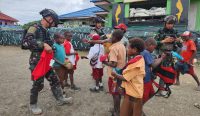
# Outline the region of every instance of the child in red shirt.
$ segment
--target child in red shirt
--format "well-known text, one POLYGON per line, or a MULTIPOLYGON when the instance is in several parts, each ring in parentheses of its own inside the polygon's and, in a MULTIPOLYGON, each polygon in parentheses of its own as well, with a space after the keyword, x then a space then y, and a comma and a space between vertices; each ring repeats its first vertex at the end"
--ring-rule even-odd
POLYGON ((74 50, 73 45, 71 43, 72 34, 69 32, 65 32, 64 34, 65 40, 63 45, 65 49, 67 59, 73 64, 73 69, 67 69, 65 75, 65 80, 67 85, 68 85, 67 82, 68 76, 69 74, 71 85, 71 89, 76 91, 81 89, 75 85, 74 82, 74 78, 73 74, 74 76, 74 71, 76 68, 77 63, 79 59, 78 53, 74 50))
MULTIPOLYGON (((185 65, 182 65, 182 67, 179 66, 181 65, 177 66, 176 66, 179 72, 180 71, 184 74, 185 73, 186 73, 190 74, 195 80, 198 86, 196 90, 199 91, 200 91, 200 83, 198 78, 195 72, 194 71, 193 61, 197 53, 196 45, 195 44, 193 40, 191 38, 190 40, 191 34, 189 31, 185 31, 181 36, 184 42, 183 41, 183 46, 181 52, 181 56, 185 59, 182 61, 178 63, 180 64, 183 63, 181 64, 185 63, 185 65), (183 67, 183 66, 185 67, 189 70, 185 70, 185 72, 182 72, 181 70, 183 67)), ((179 85, 180 85, 179 78, 179 74, 177 77, 177 80, 176 84, 179 85)))

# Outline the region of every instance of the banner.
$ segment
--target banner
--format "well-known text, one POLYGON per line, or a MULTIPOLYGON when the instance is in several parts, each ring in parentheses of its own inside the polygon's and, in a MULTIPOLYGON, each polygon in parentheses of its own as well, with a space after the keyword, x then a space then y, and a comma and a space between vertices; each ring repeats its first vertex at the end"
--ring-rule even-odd
POLYGON ((112 15, 113 13, 112 19, 112 23, 113 27, 121 23, 124 23, 125 16, 125 12, 124 8, 125 10, 125 5, 122 3, 118 4, 113 4, 113 8, 112 15))
POLYGON ((188 17, 189 3, 190 3, 189 0, 171 0, 171 14, 177 17, 178 23, 179 24, 186 24, 187 26, 188 22, 188 17))

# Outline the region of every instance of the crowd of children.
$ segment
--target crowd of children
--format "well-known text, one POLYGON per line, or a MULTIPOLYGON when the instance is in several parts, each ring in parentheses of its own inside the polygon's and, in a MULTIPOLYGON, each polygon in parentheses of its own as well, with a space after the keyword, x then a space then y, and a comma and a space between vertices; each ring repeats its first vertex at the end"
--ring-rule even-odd
MULTIPOLYGON (((107 65, 108 85, 109 92, 113 97, 114 109, 112 113, 113 116, 140 116, 145 114, 142 110, 143 105, 151 98, 155 95, 152 79, 153 74, 152 70, 161 64, 164 58, 166 58, 166 54, 163 53, 159 58, 155 59, 152 55, 157 46, 157 42, 154 38, 150 38, 144 41, 143 39, 139 38, 130 39, 127 48, 127 52, 125 47, 121 40, 124 35, 124 30, 116 28, 112 33, 111 38, 104 40, 100 40, 101 37, 97 34, 90 34, 91 40, 89 41, 84 41, 92 45, 87 56, 81 56, 81 59, 89 59, 92 70, 92 76, 95 81, 95 86, 89 89, 92 92, 98 92, 103 90, 103 85, 102 80, 103 74, 103 65, 107 65), (102 44, 106 42, 110 42, 109 50, 104 51, 104 47, 102 44), (122 104, 120 104, 122 95, 124 98, 122 104), (103 52, 107 52, 107 54, 103 52)), ((72 35, 70 32, 65 32, 63 36, 56 34, 54 36, 55 41, 54 46, 56 48, 55 53, 55 61, 54 68, 60 78, 62 88, 64 88, 64 79, 67 85, 67 75, 69 74, 71 82, 71 88, 75 90, 79 90, 79 88, 74 85, 73 80, 73 73, 77 62, 76 58, 77 52, 75 52, 71 43, 70 43, 72 35), (66 57, 74 67, 71 69, 64 67, 57 68, 57 66, 60 66, 57 60, 64 65, 66 57), (62 45, 60 44, 65 43, 62 45)), ((191 65, 188 66, 188 72, 184 72, 191 74, 197 82, 198 86, 199 86, 198 78, 194 72, 193 66, 191 61, 194 59, 196 49, 193 41, 189 39, 190 35, 185 35, 190 32, 185 32, 182 36, 184 41, 183 45, 187 47, 187 54, 191 51, 190 55, 184 55, 184 51, 185 47, 183 47, 181 54, 184 58, 186 63, 191 65)), ((177 63, 177 71, 182 71, 181 63, 177 63)), ((179 81, 179 78, 176 80, 179 81)))
MULTIPOLYGON (((104 65, 107 66, 108 87, 109 91, 113 98, 114 108, 111 116, 141 116, 146 114, 142 110, 143 106, 149 99, 155 95, 155 93, 152 80, 153 70, 154 69, 162 64, 163 60, 167 57, 165 53, 160 54, 160 58, 154 59, 151 53, 155 50, 157 46, 157 42, 154 38, 150 38, 144 41, 144 40, 140 38, 134 38, 129 40, 128 43, 123 43, 122 40, 127 29, 126 24, 119 24, 115 29, 109 38, 105 37, 102 31, 100 23, 99 19, 95 31, 90 36, 92 40, 88 41, 84 40, 84 42, 89 43, 92 45, 87 56, 81 56, 81 59, 89 59, 92 70, 92 76, 95 81, 95 86, 90 88, 90 92, 98 92, 104 89, 102 78, 104 74, 103 69, 104 65), (123 101, 121 105, 121 99, 123 95, 123 101), (104 36, 104 40, 102 40, 102 36, 104 36), (103 46, 104 43, 109 43, 103 46)), ((82 90, 74 84, 74 71, 76 70, 77 64, 79 57, 78 53, 74 49, 72 43, 71 44, 72 33, 67 31, 63 35, 59 33, 54 33, 54 42, 51 47, 45 43, 40 52, 41 53, 43 47, 49 53, 53 52, 53 58, 51 61, 51 69, 46 72, 45 77, 52 83, 50 83, 52 91, 59 105, 61 105, 72 102, 72 97, 66 98, 65 93, 65 87, 70 86, 72 90, 82 90), (70 77, 70 84, 67 82, 70 77)), ((183 44, 181 54, 184 60, 177 63, 175 67, 177 72, 188 73, 194 78, 198 85, 197 90, 200 90, 200 84, 197 75, 194 73, 193 60, 196 54, 196 47, 194 43, 190 38, 191 37, 191 33, 187 31, 182 34, 183 44)), ((31 90, 31 101, 30 105, 31 109, 34 114, 39 114, 43 111, 37 107, 37 101, 38 93, 43 87, 44 77, 34 80, 33 87, 31 90)), ((40 58, 35 63, 36 56, 40 57, 40 54, 36 54, 39 47, 39 42, 31 43, 34 39, 29 37, 26 42, 32 47, 30 49, 37 55, 30 59, 30 64, 35 67, 40 58), (33 46, 37 44, 37 46, 33 46)), ((168 38, 161 41, 162 43, 172 41, 168 38)), ((32 28, 27 31, 31 34, 32 30, 38 28, 32 28)), ((44 19, 40 22, 43 24, 47 19, 44 19)), ((50 20, 55 15, 53 15, 48 19, 50 20)), ((179 78, 177 78, 177 83, 179 83, 179 78)), ((45 25, 51 25, 46 22, 45 25)), ((42 31, 44 27, 40 27, 42 31)), ((48 14, 49 12, 52 10, 48 10, 48 14)), ((33 67, 31 71, 33 71, 33 67)))

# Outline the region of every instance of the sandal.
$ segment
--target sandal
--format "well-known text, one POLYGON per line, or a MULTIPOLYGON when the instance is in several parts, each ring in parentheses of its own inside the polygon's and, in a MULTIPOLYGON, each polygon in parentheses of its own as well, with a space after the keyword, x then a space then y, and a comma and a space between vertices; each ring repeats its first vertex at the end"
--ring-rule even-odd
POLYGON ((160 97, 164 97, 166 96, 161 93, 156 93, 155 96, 160 97))

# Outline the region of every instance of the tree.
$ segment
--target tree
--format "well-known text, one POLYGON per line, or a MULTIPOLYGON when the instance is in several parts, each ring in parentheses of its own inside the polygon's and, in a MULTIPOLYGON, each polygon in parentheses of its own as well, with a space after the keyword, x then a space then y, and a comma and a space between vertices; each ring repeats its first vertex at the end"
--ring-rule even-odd
POLYGON ((25 30, 26 30, 31 26, 39 22, 40 21, 34 21, 30 22, 26 24, 25 24, 21 27, 25 30))

